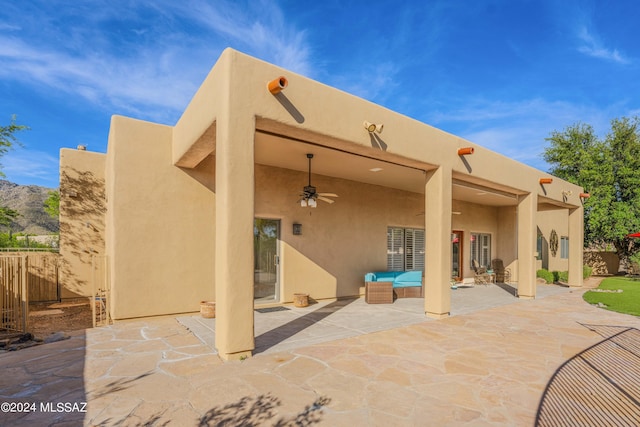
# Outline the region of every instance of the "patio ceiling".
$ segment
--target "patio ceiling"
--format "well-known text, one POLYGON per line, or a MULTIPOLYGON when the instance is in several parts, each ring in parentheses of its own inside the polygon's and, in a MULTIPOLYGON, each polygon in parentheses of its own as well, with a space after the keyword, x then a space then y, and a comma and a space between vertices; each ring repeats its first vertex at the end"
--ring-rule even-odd
MULTIPOLYGON (((377 159, 360 154, 356 154, 273 133, 257 130, 255 136, 255 162, 264 165, 306 172, 308 168, 307 152, 315 155, 312 161, 312 173, 334 177, 417 193, 424 194, 425 178, 425 171, 434 167, 425 163, 421 168, 414 161, 411 167, 400 163, 405 159, 398 158, 391 161, 377 159)), ((456 177, 453 182, 453 199, 489 206, 517 206, 517 194, 523 193, 513 189, 464 177, 456 177)))

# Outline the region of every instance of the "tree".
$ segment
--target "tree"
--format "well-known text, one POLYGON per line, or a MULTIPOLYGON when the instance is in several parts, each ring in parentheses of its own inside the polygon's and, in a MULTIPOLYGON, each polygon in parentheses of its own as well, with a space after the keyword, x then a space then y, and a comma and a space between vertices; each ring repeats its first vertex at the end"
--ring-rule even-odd
MULTIPOLYGON (((17 132, 30 129, 26 126, 22 125, 17 125, 15 122, 16 117, 17 116, 13 115, 10 124, 7 126, 0 126, 0 158, 5 154, 15 145, 20 145, 19 141, 15 135, 17 132)), ((0 166, 0 176, 2 177, 6 176, 2 172, 0 166)))
POLYGON ((7 207, 4 207, 0 206, 0 225, 8 227, 11 223, 13 221, 20 215, 19 212, 18 212, 7 207))
POLYGON ((551 145, 545 149, 544 158, 551 166, 550 173, 581 186, 592 195, 584 202, 585 214, 585 244, 613 244, 621 258, 626 259, 640 249, 640 241, 626 237, 630 233, 640 231, 640 118, 612 119, 610 131, 603 140, 598 139, 591 126, 579 123, 568 127, 562 132, 553 131, 547 140, 551 145))
POLYGON ((51 217, 57 219, 59 216, 59 209, 60 195, 58 190, 48 191, 48 198, 44 202, 44 209, 47 214, 51 217))

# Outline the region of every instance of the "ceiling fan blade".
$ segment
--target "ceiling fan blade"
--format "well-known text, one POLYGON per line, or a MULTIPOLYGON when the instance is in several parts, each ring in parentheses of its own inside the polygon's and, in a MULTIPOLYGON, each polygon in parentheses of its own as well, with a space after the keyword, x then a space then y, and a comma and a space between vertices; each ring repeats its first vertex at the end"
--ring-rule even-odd
POLYGON ((321 200, 330 204, 333 204, 335 201, 331 199, 326 198, 321 196, 318 196, 317 199, 320 200, 321 200))
POLYGON ((337 194, 333 193, 318 193, 319 196, 328 197, 340 197, 337 194))

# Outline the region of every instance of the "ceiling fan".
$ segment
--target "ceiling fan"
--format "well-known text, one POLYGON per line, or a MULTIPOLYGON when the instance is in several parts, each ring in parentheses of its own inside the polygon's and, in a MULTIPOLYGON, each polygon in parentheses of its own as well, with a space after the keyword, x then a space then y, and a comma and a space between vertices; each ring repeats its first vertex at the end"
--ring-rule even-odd
POLYGON ((300 194, 300 200, 298 201, 303 208, 308 206, 314 208, 317 206, 317 200, 321 200, 330 204, 334 203, 334 201, 328 197, 338 197, 338 195, 334 193, 318 193, 315 187, 311 185, 311 159, 315 156, 312 154, 307 154, 309 165, 308 171, 309 181, 308 185, 304 187, 302 194, 300 194))

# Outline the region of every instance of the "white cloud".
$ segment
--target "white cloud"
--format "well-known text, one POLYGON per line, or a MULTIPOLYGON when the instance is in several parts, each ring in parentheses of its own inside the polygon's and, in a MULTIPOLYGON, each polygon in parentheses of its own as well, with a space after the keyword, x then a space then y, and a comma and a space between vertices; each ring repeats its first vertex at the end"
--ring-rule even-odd
POLYGON ((3 166, 2 170, 8 180, 15 183, 22 184, 34 184, 54 188, 59 187, 59 159, 51 154, 40 151, 16 149, 9 152, 2 159, 3 166))
POLYGON ((591 33, 585 26, 579 27, 578 38, 584 43, 578 47, 579 52, 589 56, 615 62, 621 64, 628 64, 630 61, 620 53, 617 49, 613 49, 605 47, 599 38, 591 33))
POLYGON ((306 41, 306 31, 297 29, 286 20, 283 12, 275 3, 266 1, 252 2, 245 4, 234 2, 218 2, 214 5, 206 1, 192 1, 189 8, 174 3, 175 12, 183 15, 190 21, 198 22, 210 31, 232 42, 233 46, 242 46, 248 53, 259 56, 263 59, 303 75, 312 76, 314 67, 310 59, 311 54, 309 46, 306 41))
POLYGON ((440 112, 431 116, 426 122, 438 126, 477 144, 534 167, 544 170, 549 169, 541 156, 547 144, 546 139, 552 131, 563 131, 567 126, 580 122, 592 125, 598 135, 603 136, 608 132, 611 118, 629 114, 623 105, 599 106, 595 107, 575 104, 562 101, 551 101, 538 98, 517 102, 508 102, 477 99, 466 103, 464 108, 454 109, 445 113, 440 112))
POLYGON ((97 14, 91 15, 91 21, 70 31, 69 35, 47 26, 47 20, 42 17, 42 35, 34 35, 32 27, 29 38, 19 38, 22 33, 0 36, 0 78, 7 80, 18 80, 28 85, 36 84, 45 90, 52 88, 62 93, 76 96, 116 114, 128 114, 144 119, 173 124, 182 112, 218 56, 226 46, 225 40, 244 47, 247 52, 307 76, 313 72, 303 30, 299 31, 286 22, 281 11, 274 5, 259 4, 260 9, 253 3, 243 8, 231 2, 218 3, 214 6, 204 1, 190 2, 189 7, 172 1, 159 6, 138 4, 128 10, 122 21, 122 35, 102 27, 118 19, 118 15, 107 7, 97 14), (152 12, 164 16, 171 24, 169 29, 159 23, 160 19, 143 20, 144 15, 152 12), (55 38, 65 38, 64 43, 56 43, 55 38))

